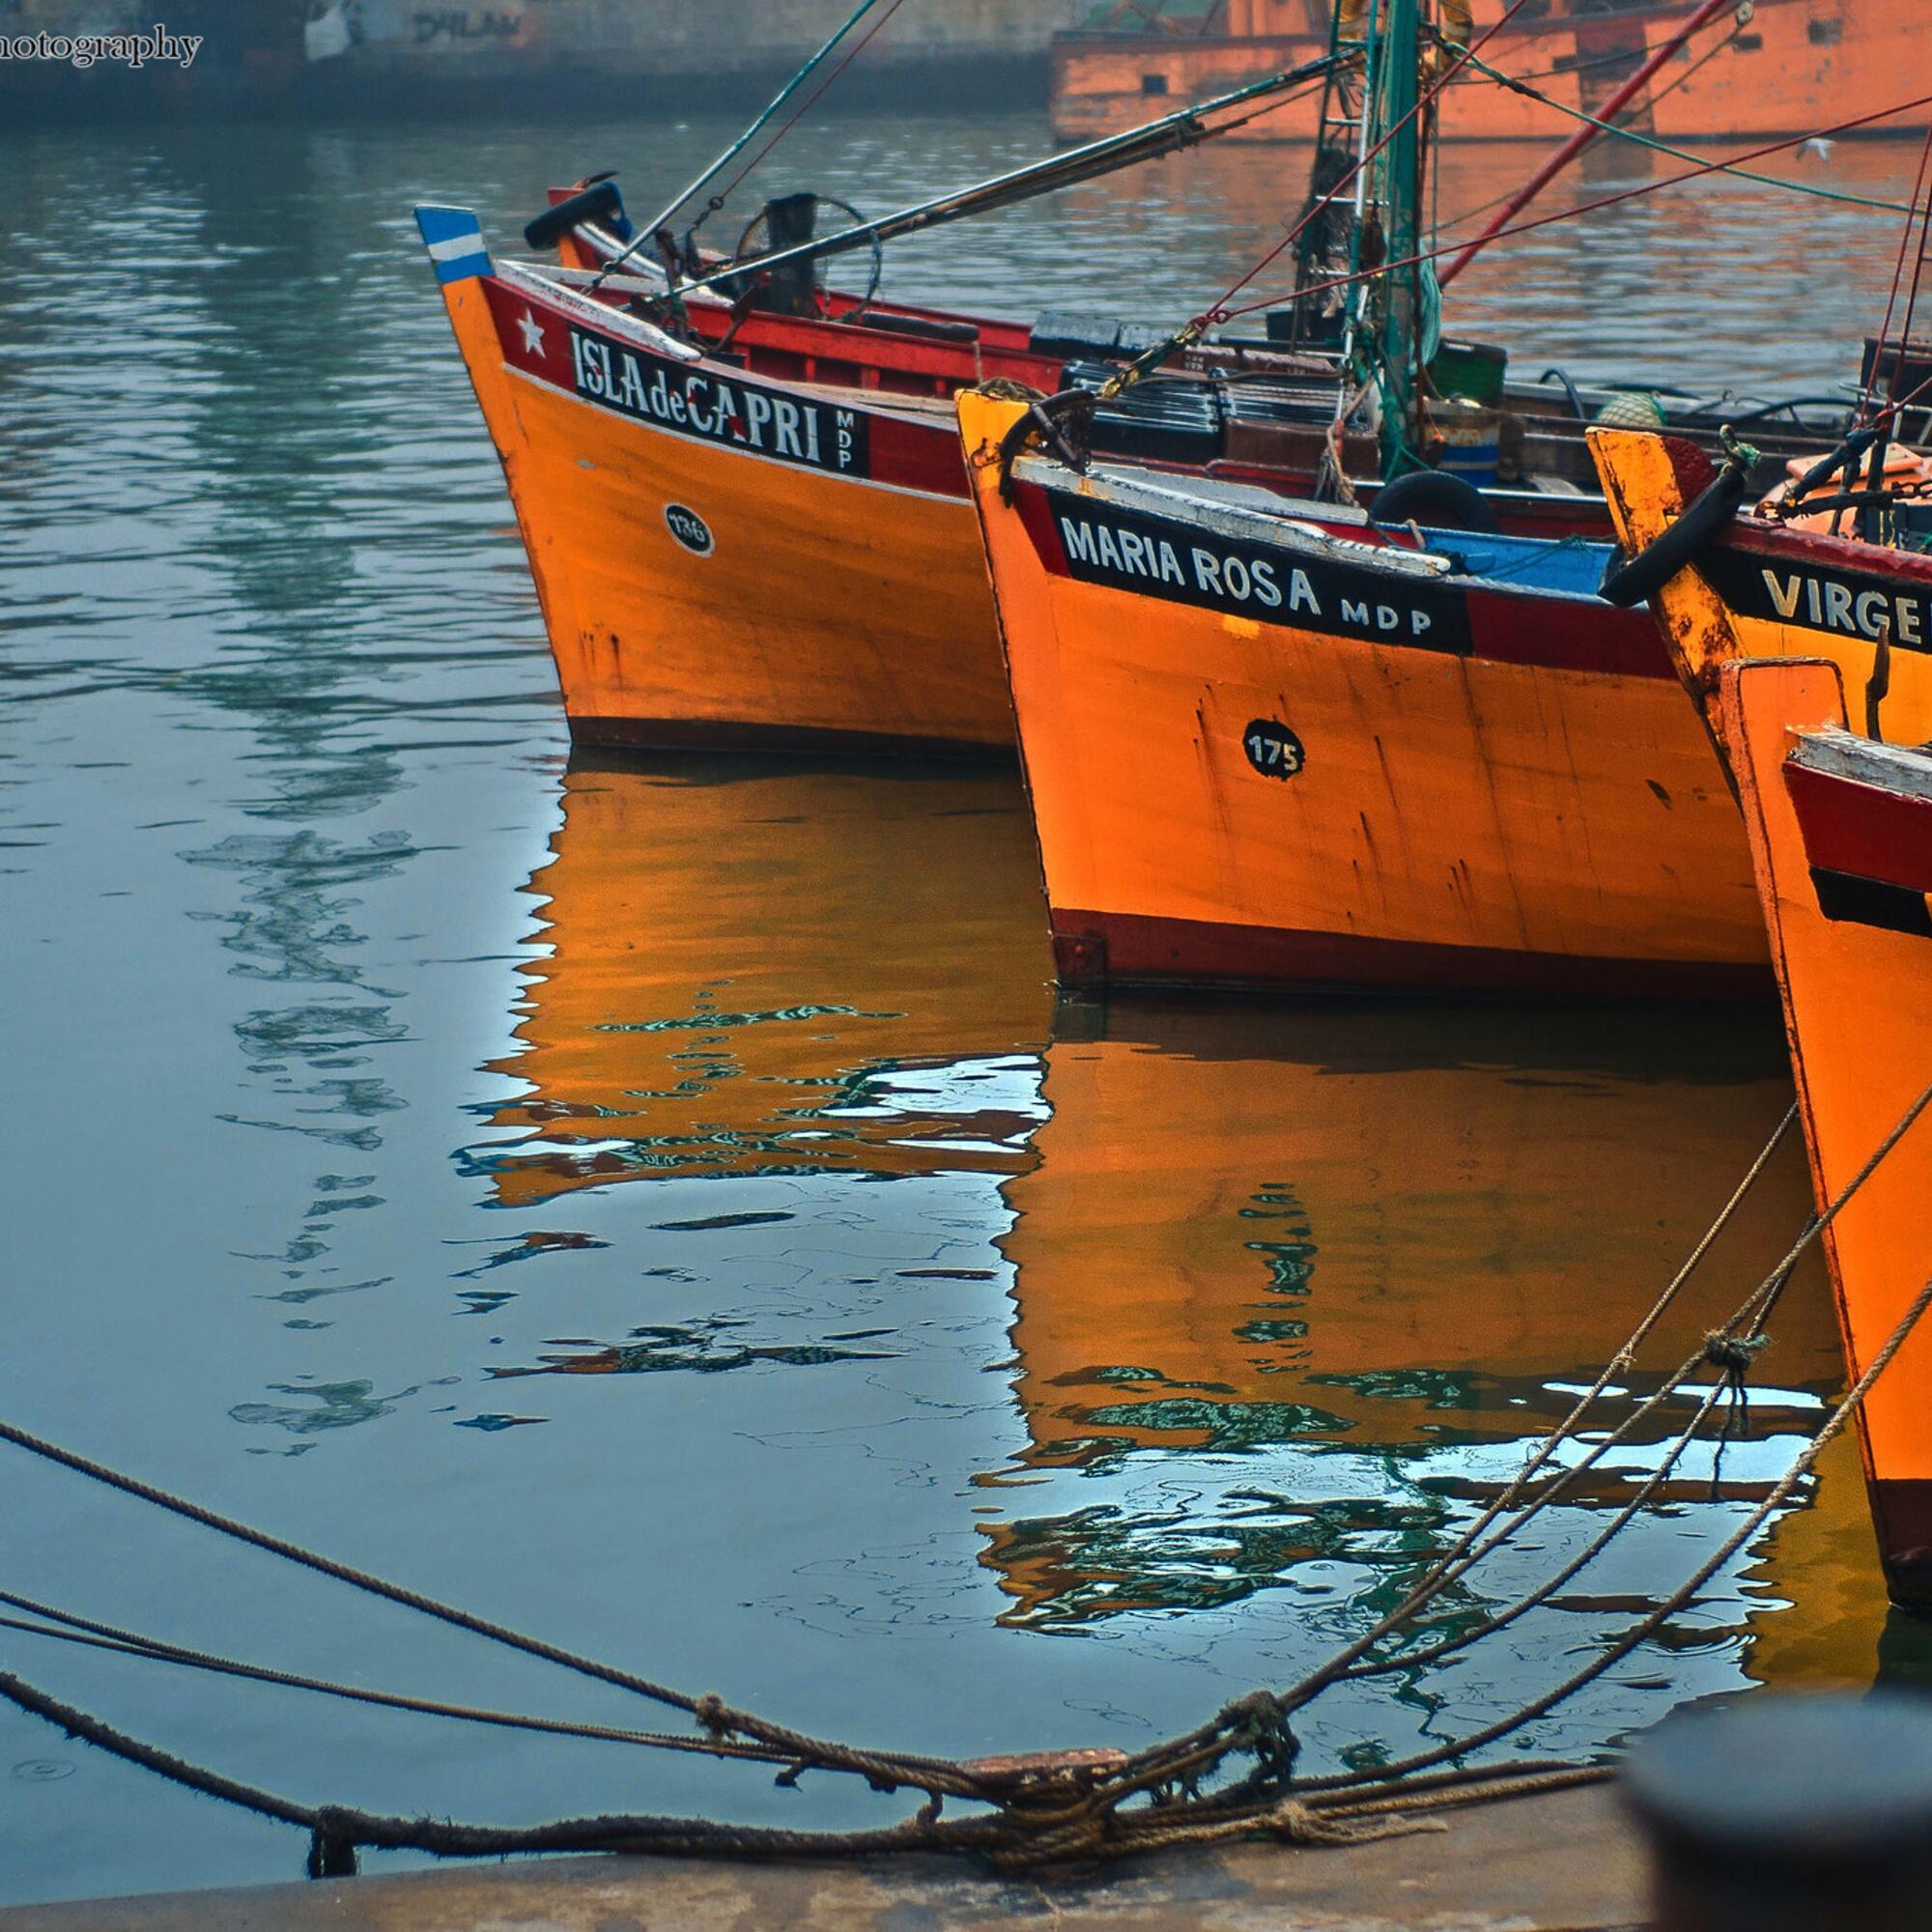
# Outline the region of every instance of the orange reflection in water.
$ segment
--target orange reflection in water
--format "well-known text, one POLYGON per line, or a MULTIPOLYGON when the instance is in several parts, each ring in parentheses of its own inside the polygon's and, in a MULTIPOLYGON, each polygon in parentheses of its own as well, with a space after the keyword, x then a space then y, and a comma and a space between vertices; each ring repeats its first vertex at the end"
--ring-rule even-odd
POLYGON ((497 1065, 531 1090, 494 1115, 494 1125, 533 1131, 537 1143, 498 1150, 490 1160, 500 1204, 525 1207, 587 1184, 652 1177, 838 1170, 884 1173, 1014 1169, 1032 1120, 975 1108, 970 1083, 921 1083, 917 1070, 1037 1050, 1048 1029, 1050 965, 1024 800, 1011 774, 961 768, 920 778, 890 767, 815 767, 787 760, 602 762, 578 756, 567 774, 553 864, 533 876, 552 956, 530 967, 518 1055, 497 1065))
MULTIPOLYGON (((1519 1459, 1482 1448, 1526 1443, 1564 1408, 1651 1303, 1746 1170, 1781 1114, 1791 1091, 1770 1013, 1682 1009, 1506 1011, 1492 1008, 1118 1009, 1096 1037, 1055 1039, 1037 1167, 1009 1182, 1018 1395, 1032 1444, 1016 1476, 1077 1504, 1057 1519, 989 1525, 988 1559, 1013 1598, 1015 1621, 1055 1620, 1105 1570, 1109 1609, 1185 1602, 1167 1544, 1082 1515, 1068 1474, 1121 1469, 1151 1449, 1181 1459, 1256 1449, 1350 1451, 1295 1464, 1339 1486, 1302 1498, 1307 1532, 1281 1528, 1262 1556, 1279 1569, 1324 1553, 1323 1512, 1431 1537, 1442 1526, 1416 1512, 1446 1452, 1469 1452, 1464 1493, 1492 1492, 1519 1459)), ((1788 1516, 1758 1550, 1752 1580, 1768 1601, 1800 1607, 1753 1618, 1755 1674, 1867 1677, 1884 1614, 1856 1460, 1833 1459, 1807 1507, 1788 1516)), ((1802 1154, 1792 1139, 1631 1380, 1639 1393, 1760 1279, 1810 1208, 1802 1154)), ((1839 1381, 1840 1365, 1822 1272, 1809 1263, 1794 1279, 1776 1322, 1755 1427, 1796 1434, 1839 1381)), ((1764 1492, 1764 1463, 1735 1465, 1731 1492, 1753 1500, 1764 1492)), ((1193 1527, 1210 1545, 1236 1519, 1210 1510, 1193 1527)), ((1690 1506, 1709 1495, 1709 1478, 1672 1485, 1690 1506)), ((1237 1529, 1218 1556, 1225 1567, 1245 1561, 1237 1529)))

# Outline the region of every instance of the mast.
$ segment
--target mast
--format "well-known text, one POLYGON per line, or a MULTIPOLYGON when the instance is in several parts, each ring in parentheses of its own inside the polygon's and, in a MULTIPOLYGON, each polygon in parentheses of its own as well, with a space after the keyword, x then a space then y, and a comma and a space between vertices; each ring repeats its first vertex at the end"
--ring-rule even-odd
MULTIPOLYGON (((1420 253, 1421 137, 1417 109, 1421 51, 1420 0, 1388 0, 1377 94, 1379 125, 1397 130, 1384 152, 1380 166, 1386 260, 1412 263, 1420 253)), ((1389 479, 1408 466, 1413 439, 1412 422, 1418 380, 1421 279, 1418 264, 1382 277, 1379 338, 1382 474, 1389 479)))
POLYGON ((1289 339, 1293 347, 1307 344, 1340 345, 1347 330, 1352 303, 1345 287, 1315 298, 1301 293, 1314 286, 1345 280, 1356 269, 1354 246, 1361 217, 1370 106, 1365 33, 1370 31, 1361 0, 1333 0, 1329 21, 1329 69, 1324 87, 1301 235, 1296 251, 1296 297, 1290 311, 1289 339), (1345 202, 1336 195, 1353 172, 1353 192, 1345 202))

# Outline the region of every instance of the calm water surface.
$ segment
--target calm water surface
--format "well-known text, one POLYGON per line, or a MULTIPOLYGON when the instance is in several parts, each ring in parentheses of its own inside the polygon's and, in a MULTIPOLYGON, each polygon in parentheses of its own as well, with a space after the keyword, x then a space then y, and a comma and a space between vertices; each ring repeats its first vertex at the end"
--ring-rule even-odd
MULTIPOLYGON (((0 552, 5 557, 0 834, 10 1006, 0 1413, 249 1519, 559 1640, 834 1733, 952 1752, 1147 1741, 1254 1683, 1287 1679, 1371 1615, 1493 1489, 1667 1276, 1789 1099, 1771 1012, 1054 1009, 1023 803, 1009 775, 572 757, 508 505, 408 218, 416 198, 472 201, 504 238, 556 180, 614 164, 642 203, 727 130, 611 126, 0 134, 14 232, 0 287, 0 552)), ((1585 375, 1664 374, 1711 392, 1834 389, 1884 298, 1891 223, 1728 183, 1543 235, 1458 288, 1457 325, 1585 375)), ((816 1824, 886 1815, 866 1793, 323 1705, 4 1634, 0 1660, 142 1736, 298 1798, 509 1821, 629 1805, 816 1824)), ((628 1723, 636 1707, 215 1543, 8 1453, 0 1470, 6 1585, 83 1612, 325 1676, 628 1723)), ((1795 1288, 1745 1436, 1573 1590, 1458 1670, 1335 1698, 1307 1732, 1312 1758, 1358 1763, 1473 1728, 1574 1666, 1577 1649, 1690 1568, 1786 1464, 1838 1374, 1821 1280, 1795 1288)), ((1212 152, 892 253, 890 293, 1023 311, 1052 302, 1176 318, 1197 306, 1275 230, 1304 157, 1212 152)), ((1877 1595, 1855 1464, 1839 1458, 1814 1493, 1651 1646, 1530 1736, 1536 1750, 1590 1751, 1690 1698, 1766 1681, 1863 1680, 1914 1661, 1877 1595)), ((297 1837, 169 1788, 0 1711, 0 1899, 292 1877, 297 1837)), ((1034 115, 976 123, 821 121, 781 174, 875 208, 1022 159, 1042 143, 1034 115)), ((1776 1252, 1806 1208, 1794 1153, 1658 1358, 1663 1361, 1776 1252)), ((1573 1547, 1656 1454, 1644 1443, 1455 1607, 1473 1616, 1573 1547)), ((1896 195, 1913 156, 1839 147, 1818 180, 1896 195)), ((1444 211, 1489 200, 1520 165, 1463 151, 1445 169, 1444 211)))

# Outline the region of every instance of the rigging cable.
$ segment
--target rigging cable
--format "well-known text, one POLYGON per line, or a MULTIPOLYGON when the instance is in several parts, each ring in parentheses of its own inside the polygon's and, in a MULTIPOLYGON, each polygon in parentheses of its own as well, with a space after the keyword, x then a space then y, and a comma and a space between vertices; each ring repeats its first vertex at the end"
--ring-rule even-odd
MULTIPOLYGON (((1918 253, 1914 266, 1891 380, 1891 386, 1895 388, 1903 374, 1908 347, 1910 343, 1925 267, 1928 242, 1932 242, 1932 196, 1928 196, 1922 216, 1918 221, 1919 233, 1918 253)), ((1905 231, 1905 242, 1909 244, 1914 222, 1908 218, 1905 231)), ((1932 143, 1932 131, 1928 131, 1928 143, 1932 143)))
MULTIPOLYGON (((1882 352, 1890 339, 1890 330, 1910 242, 1913 220, 1924 192, 1928 164, 1932 164, 1932 128, 1928 128, 1914 185, 1912 206, 1906 212, 1908 218, 1901 234, 1886 308, 1869 375, 1864 385, 1860 408, 1860 420, 1863 421, 1868 414, 1874 395, 1882 352)), ((1895 369, 1893 382, 1895 387, 1898 373, 1895 369)), ((1909 339, 1909 327, 1904 335, 1909 339)))
MULTIPOLYGON (((640 226, 626 246, 598 271, 593 288, 655 237, 660 229, 746 148, 844 40, 882 0, 862 0, 854 12, 796 72, 755 120, 720 155, 648 222, 640 226)), ((889 0, 895 12, 903 0, 889 0)))
MULTIPOLYGON (((1684 172, 1635 185, 1498 230, 1487 238, 1491 242, 1512 238, 1690 182, 1725 169, 1730 163, 1708 161, 1684 172)), ((1797 147, 1804 141, 1840 134, 1932 104, 1932 94, 1836 123, 1805 134, 1786 137, 1747 152, 1741 159, 1749 160, 1797 147)), ((1297 297, 1320 294, 1433 260, 1460 245, 1452 242, 1296 291, 1297 297)), ((1219 324, 1272 306, 1281 298, 1271 298, 1209 312, 1207 321, 1219 324)))
MULTIPOLYGON (((1739 179, 1834 203, 1896 213, 1910 213, 1918 202, 1908 205, 1749 171, 1728 162, 1719 162, 1644 133, 1627 125, 1603 119, 1569 105, 1473 57, 1470 64, 1490 78, 1512 91, 1524 93, 1552 110, 1632 145, 1707 167, 1739 179)), ((1448 226, 1460 226, 1506 203, 1513 197, 1514 189, 1452 218, 1448 226)))
POLYGON ((904 0, 890 0, 884 12, 846 52, 813 91, 776 130, 769 141, 724 186, 709 197, 705 214, 721 210, 731 193, 756 169, 792 128, 849 67, 904 4, 904 0))
POLYGON ((1357 179, 1409 123, 1433 104, 1477 50, 1490 43, 1531 0, 1511 0, 1498 19, 1472 42, 1468 49, 1454 59, 1439 77, 1420 93, 1414 104, 1383 133, 1373 146, 1366 148, 1325 193, 1313 197, 1310 206, 1290 227, 1281 240, 1220 295, 1190 326, 1196 334, 1219 315, 1233 296, 1251 283, 1287 250, 1320 213, 1332 207, 1344 189, 1351 186, 1357 179))

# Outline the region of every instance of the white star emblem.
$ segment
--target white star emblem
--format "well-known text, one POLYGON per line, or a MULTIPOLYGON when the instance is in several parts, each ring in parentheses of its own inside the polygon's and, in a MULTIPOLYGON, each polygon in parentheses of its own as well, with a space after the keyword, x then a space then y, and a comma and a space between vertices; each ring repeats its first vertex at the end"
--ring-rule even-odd
POLYGON ((535 320, 532 312, 526 308, 525 316, 520 319, 519 326, 523 335, 526 354, 544 355, 544 331, 535 320))

